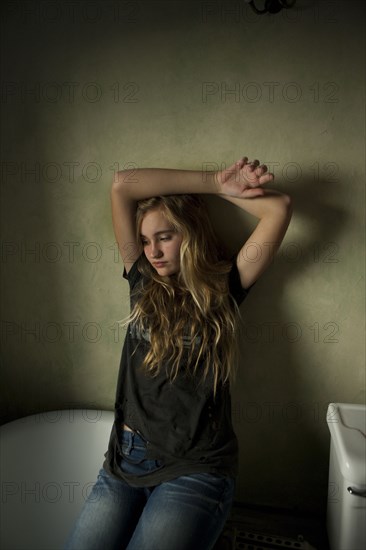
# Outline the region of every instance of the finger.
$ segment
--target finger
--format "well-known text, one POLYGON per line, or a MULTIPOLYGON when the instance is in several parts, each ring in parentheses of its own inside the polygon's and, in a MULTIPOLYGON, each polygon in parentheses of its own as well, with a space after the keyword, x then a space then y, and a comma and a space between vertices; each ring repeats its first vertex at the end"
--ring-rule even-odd
POLYGON ((262 176, 268 169, 266 165, 259 165, 255 171, 255 172, 258 177, 262 176))
POLYGON ((262 186, 271 181, 273 181, 274 177, 275 176, 271 173, 266 173, 259 177, 254 174, 252 174, 252 181, 247 182, 251 188, 254 189, 258 187, 262 186))
POLYGON ((259 165, 259 160, 256 159, 250 163, 250 166, 252 171, 256 169, 259 165))
POLYGON ((272 173, 266 173, 259 177, 259 183, 262 184, 267 183, 274 180, 274 174, 272 173))
POLYGON ((258 161, 253 161, 253 162, 247 164, 242 167, 243 174, 246 176, 250 183, 254 183, 257 181, 258 177, 256 173, 256 169, 258 165, 257 166, 256 162, 258 163, 258 161))
POLYGON ((236 164, 241 167, 239 168, 241 169, 247 164, 248 158, 246 157, 242 157, 244 158, 239 159, 236 164))
POLYGON ((236 170, 238 167, 240 171, 241 170, 246 166, 248 159, 247 157, 244 157, 240 159, 232 166, 235 166, 236 170))

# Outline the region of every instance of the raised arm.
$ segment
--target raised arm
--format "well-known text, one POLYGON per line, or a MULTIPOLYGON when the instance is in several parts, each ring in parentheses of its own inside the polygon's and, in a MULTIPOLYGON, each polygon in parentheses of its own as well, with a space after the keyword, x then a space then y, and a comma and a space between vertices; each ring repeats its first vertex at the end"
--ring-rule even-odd
MULTIPOLYGON (((151 168, 138 169, 116 171, 111 190, 112 216, 113 227, 119 250, 127 272, 142 251, 141 245, 135 233, 135 221, 137 202, 143 199, 161 195, 186 194, 217 194, 221 192, 221 186, 217 179, 217 172, 169 169, 151 168)), ((251 182, 242 180, 236 189, 236 183, 230 188, 229 193, 237 193, 249 197, 264 193, 257 183, 254 187, 251 182)))
POLYGON ((111 190, 112 219, 115 236, 124 265, 127 273, 142 251, 141 244, 136 234, 136 208, 139 200, 161 195, 205 193, 217 193, 218 189, 214 172, 209 172, 182 170, 149 168, 125 170, 116 172, 111 190))
POLYGON ((255 197, 260 197, 264 195, 264 190, 260 187, 274 177, 252 163, 248 165, 246 157, 222 173, 216 172, 185 170, 150 168, 124 170, 116 172, 111 191, 113 229, 127 273, 142 250, 141 245, 135 231, 135 221, 137 202, 143 199, 161 195, 184 194, 219 194, 232 201, 236 197, 240 202, 245 198, 251 201, 255 197))
POLYGON ((246 158, 231 167, 217 174, 217 180, 221 187, 220 196, 238 206, 242 209, 260 220, 256 227, 237 255, 237 264, 243 288, 247 288, 255 282, 271 263, 285 235, 292 216, 292 205, 291 198, 287 195, 271 189, 261 189, 262 194, 249 198, 242 196, 233 196, 238 190, 237 182, 246 177, 252 180, 252 184, 260 183, 260 179, 267 178, 267 182, 274 180, 274 175, 267 173, 267 166, 259 166, 259 160, 247 165, 246 158))
POLYGON ((115 174, 113 189, 129 199, 137 201, 155 196, 181 194, 205 194, 217 193, 218 189, 215 180, 215 172, 210 172, 187 170, 170 169, 152 168, 133 169, 120 171, 115 174))

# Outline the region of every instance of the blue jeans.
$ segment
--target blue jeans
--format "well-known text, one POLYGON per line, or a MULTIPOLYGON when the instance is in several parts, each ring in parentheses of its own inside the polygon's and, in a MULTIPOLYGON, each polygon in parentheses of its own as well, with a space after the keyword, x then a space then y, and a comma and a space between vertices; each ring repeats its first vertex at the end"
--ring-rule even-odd
MULTIPOLYGON (((101 467, 96 483, 83 507, 64 550, 196 550, 209 550, 213 548, 223 529, 231 508, 234 495, 235 479, 221 475, 206 473, 185 475, 151 487, 136 488, 111 476, 101 467)), ((120 465, 124 471, 136 474, 150 472, 162 466, 160 461, 145 459, 146 448, 144 440, 136 433, 123 430, 122 435, 122 459, 120 465)))

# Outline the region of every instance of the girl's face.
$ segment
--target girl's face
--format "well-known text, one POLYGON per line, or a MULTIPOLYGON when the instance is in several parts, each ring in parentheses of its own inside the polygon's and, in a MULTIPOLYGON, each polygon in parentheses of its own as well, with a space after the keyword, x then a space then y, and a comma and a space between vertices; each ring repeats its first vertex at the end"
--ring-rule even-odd
POLYGON ((144 216, 141 225, 141 239, 146 257, 158 274, 162 276, 170 276, 180 271, 180 248, 182 241, 182 235, 175 230, 165 217, 161 209, 155 209, 147 212, 144 216))

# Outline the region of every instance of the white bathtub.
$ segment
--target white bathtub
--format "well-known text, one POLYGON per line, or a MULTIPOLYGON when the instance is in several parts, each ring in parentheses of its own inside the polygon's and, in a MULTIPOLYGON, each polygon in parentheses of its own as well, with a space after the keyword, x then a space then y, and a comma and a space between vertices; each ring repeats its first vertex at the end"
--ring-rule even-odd
POLYGON ((103 463, 115 414, 111 411, 83 409, 85 410, 63 410, 41 413, 12 421, 0 427, 1 507, 0 522, 0 549, 5 550, 57 550, 62 548, 68 534, 86 498, 89 494, 103 463))

